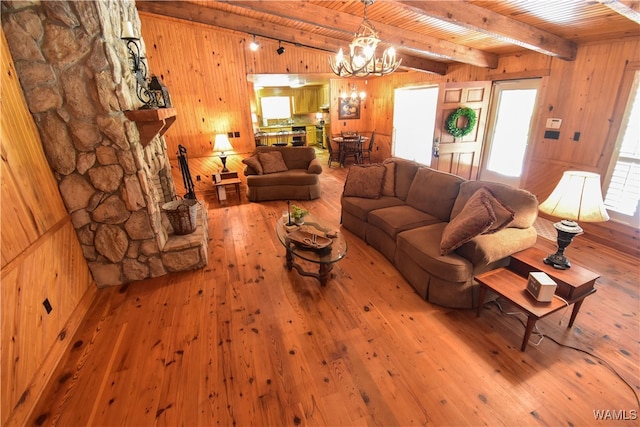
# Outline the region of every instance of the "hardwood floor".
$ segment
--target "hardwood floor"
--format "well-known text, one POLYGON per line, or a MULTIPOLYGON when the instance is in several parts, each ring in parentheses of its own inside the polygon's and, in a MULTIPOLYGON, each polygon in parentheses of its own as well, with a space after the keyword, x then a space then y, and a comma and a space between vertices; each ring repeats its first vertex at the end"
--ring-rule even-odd
MULTIPOLYGON (((566 251, 570 258, 603 275, 597 283, 598 292, 586 299, 572 329, 565 329, 570 313, 563 310, 537 322, 539 330, 561 343, 583 349, 586 353, 562 347, 545 337, 537 347, 534 336, 525 353, 519 350, 524 330, 521 316, 502 315, 496 304, 489 304, 478 319, 474 310, 447 309, 424 302, 385 258, 344 229, 350 252, 336 265, 326 288, 315 280, 284 269, 284 251, 273 231, 274 222, 287 205, 283 201, 260 203, 239 202, 232 192, 224 205, 217 202, 211 181, 212 170, 220 164, 218 158, 188 159, 198 198, 208 205, 210 234, 209 265, 203 269, 100 290, 89 313, 31 417, 29 425, 91 426, 375 425, 629 425, 629 421, 615 421, 616 416, 634 417, 640 408, 632 390, 591 352, 604 360, 638 391, 640 384, 638 260, 579 236, 566 251), (596 421, 593 410, 609 410, 609 421, 596 421)), ((347 169, 324 166, 321 199, 299 203, 330 224, 339 229, 339 200, 347 169)), ((228 158, 231 170, 242 170, 239 156, 228 158)), ((173 169, 179 195, 184 191, 179 170, 173 169)), ((555 243, 539 237, 539 245, 553 252, 555 243)))

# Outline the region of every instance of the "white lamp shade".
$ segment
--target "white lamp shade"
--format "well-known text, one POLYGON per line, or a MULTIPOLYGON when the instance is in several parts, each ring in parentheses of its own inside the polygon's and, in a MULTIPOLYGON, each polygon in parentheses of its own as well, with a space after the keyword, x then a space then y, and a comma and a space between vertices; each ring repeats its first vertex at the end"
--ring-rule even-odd
POLYGON ((576 221, 589 222, 603 222, 609 220, 609 216, 604 205, 601 191, 600 180, 600 176, 595 173, 576 171, 565 171, 560 181, 549 197, 538 207, 540 211, 555 217, 576 221))
POLYGON ((215 139, 213 151, 216 152, 223 152, 221 153, 233 151, 233 148, 226 134, 216 134, 215 139))

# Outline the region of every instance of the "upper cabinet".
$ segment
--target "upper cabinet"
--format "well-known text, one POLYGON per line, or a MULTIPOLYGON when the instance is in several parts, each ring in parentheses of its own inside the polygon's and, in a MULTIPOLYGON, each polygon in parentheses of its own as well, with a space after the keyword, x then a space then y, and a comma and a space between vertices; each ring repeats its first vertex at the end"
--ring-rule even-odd
POLYGON ((325 110, 329 108, 330 102, 330 86, 328 85, 322 85, 318 91, 319 96, 318 99, 318 106, 320 110, 325 110))
POLYGON ((293 89, 293 110, 294 114, 305 114, 314 113, 319 111, 319 105, 318 101, 320 92, 318 87, 302 87, 304 88, 293 89))
POLYGON ((320 112, 323 106, 326 108, 329 103, 329 87, 328 86, 311 86, 298 88, 276 87, 263 88, 256 91, 257 101, 257 112, 259 116, 264 116, 265 112, 262 104, 261 99, 267 97, 289 97, 291 106, 291 115, 297 115, 310 114, 320 112))

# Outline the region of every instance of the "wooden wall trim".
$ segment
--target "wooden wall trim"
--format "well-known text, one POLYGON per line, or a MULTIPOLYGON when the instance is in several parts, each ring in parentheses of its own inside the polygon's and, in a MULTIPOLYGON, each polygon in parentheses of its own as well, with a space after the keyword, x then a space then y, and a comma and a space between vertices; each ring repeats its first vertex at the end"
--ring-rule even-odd
POLYGON ((4 266, 0 271, 0 276, 10 272, 14 269, 21 266, 25 259, 36 251, 65 225, 71 222, 71 216, 67 216, 56 223, 43 234, 37 238, 34 242, 4 266))
POLYGON ((91 286, 87 290, 66 323, 56 340, 39 367, 33 378, 24 391, 21 397, 4 425, 5 427, 14 426, 24 426, 28 418, 32 413, 36 404, 42 395, 47 385, 51 380, 56 368, 60 362, 65 352, 71 344, 71 340, 81 325, 95 298, 97 291, 97 286, 91 286))

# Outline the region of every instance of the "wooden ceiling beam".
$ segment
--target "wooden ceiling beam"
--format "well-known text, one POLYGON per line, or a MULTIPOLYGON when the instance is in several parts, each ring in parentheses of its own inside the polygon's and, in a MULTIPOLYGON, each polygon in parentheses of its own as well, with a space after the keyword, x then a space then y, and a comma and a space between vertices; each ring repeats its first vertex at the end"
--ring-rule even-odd
POLYGON ((640 3, 636 1, 626 1, 624 2, 616 0, 596 0, 597 2, 602 4, 619 14, 640 25, 640 3))
POLYGON ((576 59, 577 47, 575 43, 548 32, 469 3, 462 5, 458 2, 452 1, 403 1, 397 1, 399 7, 403 7, 416 13, 420 13, 464 28, 492 36, 508 42, 543 54, 571 61, 576 59))
MULTIPOLYGON (((254 18, 246 17, 212 8, 205 7, 197 4, 174 1, 137 1, 136 6, 139 11, 205 24, 289 43, 325 52, 335 53, 344 46, 344 40, 323 36, 307 31, 295 30, 290 27, 265 22, 254 18)), ((398 58, 402 58, 402 66, 408 68, 419 71, 442 75, 447 73, 447 64, 407 54, 399 54, 398 58)))
MULTIPOLYGON (((380 22, 369 20, 380 34, 384 45, 393 45, 397 50, 420 56, 442 60, 459 62, 481 67, 496 68, 499 60, 496 55, 443 40, 423 34, 403 29, 380 22)), ((362 17, 338 11, 306 2, 301 2, 292 7, 291 2, 283 1, 257 0, 255 1, 224 1, 226 3, 252 10, 277 16, 281 18, 294 20, 347 34, 351 38, 362 22, 362 17)), ((342 42, 347 44, 351 39, 342 42)))

